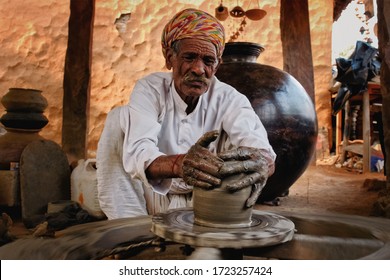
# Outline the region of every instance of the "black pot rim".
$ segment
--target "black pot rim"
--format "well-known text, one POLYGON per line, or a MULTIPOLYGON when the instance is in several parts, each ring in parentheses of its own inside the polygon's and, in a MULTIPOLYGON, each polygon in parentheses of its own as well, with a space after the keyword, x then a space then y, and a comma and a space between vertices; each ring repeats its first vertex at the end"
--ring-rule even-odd
POLYGON ((254 56, 259 57, 259 55, 266 49, 261 44, 250 42, 228 42, 225 44, 225 48, 222 57, 231 55, 250 56, 254 56))
POLYGON ((9 88, 9 90, 18 90, 27 91, 42 92, 42 90, 29 88, 23 88, 15 87, 11 87, 13 88, 9 88))

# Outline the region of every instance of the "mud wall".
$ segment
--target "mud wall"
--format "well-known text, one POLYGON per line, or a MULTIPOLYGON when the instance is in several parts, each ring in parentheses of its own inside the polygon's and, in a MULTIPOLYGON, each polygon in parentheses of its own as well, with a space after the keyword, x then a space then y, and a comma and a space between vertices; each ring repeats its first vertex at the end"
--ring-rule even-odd
MULTIPOLYGON (((129 96, 136 80, 149 73, 157 71, 166 71, 160 47, 160 36, 163 26, 173 14, 184 8, 191 7, 199 8, 213 14, 220 1, 183 0, 166 1, 162 0, 136 0, 132 1, 100 0, 96 2, 93 42, 92 77, 88 139, 88 157, 94 157, 99 139, 107 113, 114 107, 128 102, 129 96)), ((69 1, 57 0, 0 0, 0 42, 2 49, 0 56, 0 99, 11 87, 34 88, 42 90, 44 96, 48 101, 49 105, 45 112, 50 123, 40 131, 42 136, 61 144, 62 108, 64 61, 67 43, 69 11, 69 1)), ((333 18, 333 0, 318 1, 309 0, 313 62, 314 66, 316 105, 320 127, 331 129, 330 100, 329 88, 331 79, 331 34, 333 18)), ((281 68, 283 64, 279 22, 279 1, 264 0, 260 2, 261 8, 267 11, 267 16, 260 21, 247 21, 245 28, 236 41, 249 41, 264 44, 265 50, 257 62, 281 68)), ((228 37, 239 28, 240 20, 230 18, 224 22, 228 37)), ((257 1, 239 1, 243 9, 257 8, 257 1)), ((229 9, 233 8, 238 2, 232 0, 223 2, 229 9)), ((5 114, 5 108, 0 105, 0 115, 5 114)))

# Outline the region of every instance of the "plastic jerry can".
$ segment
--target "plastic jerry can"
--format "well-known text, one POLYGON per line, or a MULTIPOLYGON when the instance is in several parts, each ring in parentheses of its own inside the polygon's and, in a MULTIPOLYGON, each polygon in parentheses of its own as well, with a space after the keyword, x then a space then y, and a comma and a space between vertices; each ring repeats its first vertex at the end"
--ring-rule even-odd
POLYGON ((106 217, 101 209, 99 204, 98 195, 97 185, 96 164, 96 159, 79 159, 76 167, 71 174, 71 200, 79 203, 81 207, 85 210, 91 215, 100 218, 106 217))

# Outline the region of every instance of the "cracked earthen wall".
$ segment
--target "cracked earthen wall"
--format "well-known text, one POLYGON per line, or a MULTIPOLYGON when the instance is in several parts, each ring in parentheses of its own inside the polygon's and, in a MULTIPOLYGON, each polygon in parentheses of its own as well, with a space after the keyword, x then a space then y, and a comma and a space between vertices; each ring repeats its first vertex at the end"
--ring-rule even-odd
MULTIPOLYGON (((160 0, 109 1, 99 0, 96 4, 93 39, 92 75, 88 140, 88 157, 94 157, 107 112, 116 106, 126 104, 135 81, 146 74, 157 71, 166 71, 160 45, 160 36, 164 25, 173 14, 184 8, 191 7, 199 8, 212 14, 221 1, 181 0, 168 1, 160 0)), ((64 63, 67 41, 70 1, 56 0, 0 0, 0 99, 12 87, 32 88, 41 89, 49 104, 44 114, 48 117, 50 123, 39 133, 44 137, 61 144, 62 107, 64 63)), ((320 127, 331 129, 330 96, 328 89, 331 81, 331 34, 333 18, 333 0, 318 1, 309 0, 313 62, 314 66, 316 105, 320 127)), ((261 8, 267 11, 266 17, 260 21, 248 21, 245 30, 236 41, 249 41, 264 44, 265 50, 257 62, 281 68, 283 64, 279 22, 279 1, 269 0, 260 1, 261 8)), ((240 21, 229 19, 223 22, 229 37, 238 26, 240 21)), ((239 1, 241 6, 245 9, 257 7, 257 1, 239 1)), ((231 0, 222 2, 231 9, 236 5, 236 1, 231 0)), ((0 116, 5 113, 5 108, 0 105, 0 116)))

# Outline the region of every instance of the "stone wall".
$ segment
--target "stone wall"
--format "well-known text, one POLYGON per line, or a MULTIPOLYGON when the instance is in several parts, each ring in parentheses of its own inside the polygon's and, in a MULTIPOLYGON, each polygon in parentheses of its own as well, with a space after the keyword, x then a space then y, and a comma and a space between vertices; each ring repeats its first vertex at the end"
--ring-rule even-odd
MULTIPOLYGON (((160 0, 136 0, 132 1, 100 0, 96 2, 94 32, 89 129, 88 134, 88 157, 94 157, 99 139, 107 113, 115 106, 126 104, 136 80, 149 73, 157 71, 166 71, 160 45, 160 36, 164 25, 173 14, 184 8, 191 7, 199 8, 212 14, 221 1, 181 0, 168 1, 160 0)), ((49 118, 49 123, 41 132, 42 137, 61 143, 63 80, 63 68, 67 42, 69 10, 69 1, 57 0, 0 0, 0 42, 2 49, 0 56, 0 99, 12 87, 34 88, 42 90, 49 104, 44 114, 49 118)), ((333 18, 333 0, 318 1, 309 0, 313 61, 314 65, 316 104, 320 127, 331 128, 330 97, 328 90, 331 80, 331 34, 333 18)), ((265 51, 257 62, 281 68, 283 64, 279 25, 279 1, 264 0, 260 2, 261 8, 267 11, 267 16, 260 21, 248 21, 245 29, 236 41, 249 41, 259 43, 265 47, 265 51)), ((240 20, 230 18, 223 22, 228 38, 239 26, 240 20)), ((256 8, 257 1, 239 1, 243 9, 256 8)), ((224 1, 224 5, 230 9, 237 5, 236 0, 224 1)), ((0 105, 0 116, 4 114, 4 107, 0 105)))

